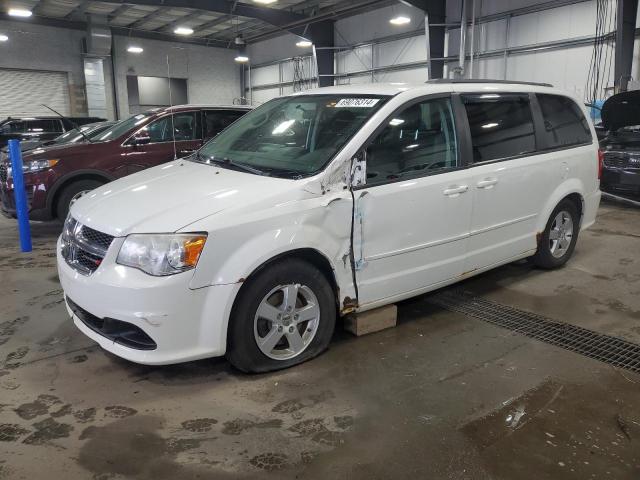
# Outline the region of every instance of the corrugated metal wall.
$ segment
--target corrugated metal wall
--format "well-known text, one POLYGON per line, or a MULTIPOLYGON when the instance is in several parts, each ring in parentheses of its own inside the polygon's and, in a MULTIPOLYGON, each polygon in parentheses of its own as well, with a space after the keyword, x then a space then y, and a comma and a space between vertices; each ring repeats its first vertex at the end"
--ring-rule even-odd
MULTIPOLYGON (((475 0, 477 22, 473 34, 474 54, 473 73, 467 57, 465 77, 548 82, 583 97, 592 53, 592 38, 595 32, 596 14, 596 1, 542 1, 518 0, 506 2, 501 0, 475 0)), ((346 48, 335 53, 336 84, 382 82, 423 82, 426 78, 426 48, 423 12, 400 4, 336 21, 335 44, 346 48), (401 13, 412 18, 410 25, 400 27, 389 25, 389 19, 401 13)), ((286 92, 286 88, 279 88, 280 80, 278 63, 261 67, 255 64, 276 59, 277 53, 287 55, 309 54, 295 49, 295 36, 285 35, 251 46, 251 57, 254 64, 251 75, 254 102, 262 102, 286 92)), ((447 35, 449 67, 456 67, 459 48, 460 28, 448 28, 447 35)), ((447 6, 447 23, 460 23, 460 1, 448 1, 447 6)), ((613 60, 605 84, 613 86, 613 60)), ((467 56, 471 51, 471 26, 467 31, 467 56)), ((470 23, 473 0, 466 0, 470 23)), ((608 44, 609 56, 613 58, 613 40, 608 44)), ((281 65, 291 64, 291 59, 277 62, 281 65)), ((634 63, 633 73, 637 76, 638 65, 634 63)), ((451 74, 451 69, 447 68, 444 73, 451 74)), ((610 30, 616 29, 613 21, 610 30)))

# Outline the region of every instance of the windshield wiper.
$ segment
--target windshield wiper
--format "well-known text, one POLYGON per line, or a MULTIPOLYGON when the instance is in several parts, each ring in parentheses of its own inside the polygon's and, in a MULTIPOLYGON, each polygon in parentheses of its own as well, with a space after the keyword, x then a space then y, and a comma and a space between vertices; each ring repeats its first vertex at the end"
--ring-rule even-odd
POLYGON ((231 159, 227 157, 219 158, 215 158, 211 156, 204 156, 198 150, 196 156, 199 161, 203 161, 207 163, 214 163, 235 168, 241 170, 254 174, 263 176, 268 174, 264 171, 250 166, 246 164, 236 162, 231 159))
POLYGON ((304 177, 303 173, 299 171, 290 169, 272 168, 264 168, 269 174, 285 178, 300 179, 304 177))

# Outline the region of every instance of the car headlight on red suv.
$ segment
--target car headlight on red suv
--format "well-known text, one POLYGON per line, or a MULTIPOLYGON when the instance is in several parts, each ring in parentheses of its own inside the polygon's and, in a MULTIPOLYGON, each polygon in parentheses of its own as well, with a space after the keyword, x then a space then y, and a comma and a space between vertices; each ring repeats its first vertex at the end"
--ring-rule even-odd
POLYGON ((177 274, 195 268, 206 241, 208 235, 200 233, 191 233, 187 234, 134 234, 127 236, 118 254, 117 263, 123 265, 139 269, 150 275, 163 276, 177 274))
MULTIPOLYGON (((32 173, 47 170, 55 166, 59 161, 59 159, 38 159, 24 162, 22 168, 24 173, 32 173)), ((7 175, 12 178, 12 167, 9 165, 7 169, 7 175)))

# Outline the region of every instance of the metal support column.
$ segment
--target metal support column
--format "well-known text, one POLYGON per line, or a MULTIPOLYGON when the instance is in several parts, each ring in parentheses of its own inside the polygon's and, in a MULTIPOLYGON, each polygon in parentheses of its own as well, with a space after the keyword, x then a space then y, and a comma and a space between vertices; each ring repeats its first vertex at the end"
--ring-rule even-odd
POLYGON ((444 70, 445 44, 446 14, 446 0, 400 0, 404 3, 420 9, 425 12, 425 31, 427 50, 427 58, 428 78, 434 79, 443 77, 444 70))
POLYGON ((315 50, 316 56, 316 61, 318 72, 318 81, 319 87, 330 86, 334 86, 334 76, 335 72, 334 59, 334 51, 332 47, 334 47, 334 22, 330 20, 311 24, 309 28, 310 37, 317 49, 315 50))
POLYGON ((633 56, 636 19, 638 4, 638 0, 618 0, 616 33, 615 48, 614 80, 616 93, 627 90, 629 80, 631 79, 631 75, 633 56))

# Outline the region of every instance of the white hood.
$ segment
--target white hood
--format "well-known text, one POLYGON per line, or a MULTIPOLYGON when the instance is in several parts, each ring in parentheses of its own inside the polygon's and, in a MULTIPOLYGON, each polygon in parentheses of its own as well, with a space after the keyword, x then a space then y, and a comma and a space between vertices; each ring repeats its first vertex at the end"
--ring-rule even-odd
POLYGON ((178 160, 143 171, 107 184, 82 197, 72 206, 71 211, 74 218, 93 229, 116 236, 124 236, 130 233, 149 233, 172 232, 196 221, 231 207, 245 206, 252 203, 263 205, 265 199, 293 187, 296 181, 257 175, 213 166, 178 160))

